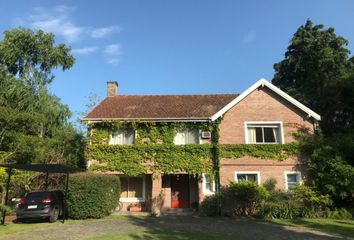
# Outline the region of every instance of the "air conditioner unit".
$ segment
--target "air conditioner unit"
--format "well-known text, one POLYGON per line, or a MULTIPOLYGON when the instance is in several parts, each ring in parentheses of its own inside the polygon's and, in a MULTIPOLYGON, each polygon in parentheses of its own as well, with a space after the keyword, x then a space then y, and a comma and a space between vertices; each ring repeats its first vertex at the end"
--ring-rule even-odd
POLYGON ((203 131, 202 134, 202 138, 205 139, 210 139, 211 137, 211 132, 209 131, 203 131))

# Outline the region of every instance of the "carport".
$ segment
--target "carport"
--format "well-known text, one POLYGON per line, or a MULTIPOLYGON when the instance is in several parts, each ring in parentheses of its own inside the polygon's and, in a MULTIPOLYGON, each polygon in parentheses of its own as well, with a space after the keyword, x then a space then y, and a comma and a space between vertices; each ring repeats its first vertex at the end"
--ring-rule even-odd
MULTIPOLYGON (((57 173, 66 174, 65 188, 63 212, 65 212, 66 206, 66 198, 68 190, 69 180, 69 174, 81 171, 80 169, 60 164, 0 164, 0 167, 6 168, 8 176, 7 178, 5 192, 5 205, 8 205, 8 192, 9 190, 11 177, 13 173, 13 169, 14 169, 37 172, 41 172, 46 174, 45 190, 47 190, 48 186, 48 182, 49 174, 52 173, 57 173)), ((5 218, 6 216, 4 212, 3 215, 1 223, 3 226, 5 223, 5 218)), ((63 214, 62 219, 62 223, 64 223, 65 219, 65 214, 63 214)))

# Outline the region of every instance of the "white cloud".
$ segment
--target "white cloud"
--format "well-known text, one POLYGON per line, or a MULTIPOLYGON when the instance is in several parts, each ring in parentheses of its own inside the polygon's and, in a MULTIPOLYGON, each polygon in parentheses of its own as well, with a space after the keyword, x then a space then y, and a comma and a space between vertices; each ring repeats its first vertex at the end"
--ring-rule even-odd
POLYGON ((107 63, 112 65, 115 66, 120 65, 118 64, 122 61, 120 59, 116 58, 110 58, 112 59, 109 59, 108 58, 107 63))
POLYGON ((121 45, 119 44, 110 44, 112 45, 108 45, 104 48, 103 53, 107 54, 108 55, 120 55, 121 53, 121 45))
POLYGON ((252 30, 253 31, 250 31, 246 34, 243 36, 243 42, 245 43, 249 43, 255 40, 256 34, 256 32, 252 30))
POLYGON ((92 46, 94 47, 90 47, 78 48, 74 49, 71 51, 73 54, 84 55, 90 54, 96 52, 99 48, 96 46, 92 46))
POLYGON ((55 9, 50 10, 40 7, 34 8, 32 13, 29 18, 29 25, 31 28, 43 30, 47 32, 53 32, 54 34, 62 36, 67 42, 74 42, 78 40, 84 32, 84 28, 76 25, 69 19, 69 14, 75 10, 75 8, 62 5, 54 8, 55 9))
POLYGON ((76 11, 76 7, 63 5, 55 7, 51 9, 40 7, 33 8, 27 19, 15 19, 15 23, 25 23, 23 25, 27 26, 34 29, 39 29, 43 30, 47 32, 53 32, 55 35, 63 37, 66 42, 71 43, 76 42, 86 36, 93 38, 102 38, 106 37, 111 34, 115 33, 119 33, 122 29, 121 27, 115 25, 106 27, 97 28, 91 27, 81 26, 75 23, 72 18, 73 13, 76 11))
POLYGON ((91 34, 90 32, 92 38, 102 38, 107 36, 113 33, 117 32, 121 32, 122 28, 118 26, 112 26, 108 27, 98 28, 91 30, 91 34))

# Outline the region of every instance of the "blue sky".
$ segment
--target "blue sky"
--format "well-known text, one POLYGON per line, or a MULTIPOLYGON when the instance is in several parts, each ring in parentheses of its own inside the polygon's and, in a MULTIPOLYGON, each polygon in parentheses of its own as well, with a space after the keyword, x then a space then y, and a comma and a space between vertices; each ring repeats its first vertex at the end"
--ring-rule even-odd
POLYGON ((20 26, 55 32, 58 43, 64 42, 71 47, 76 60, 75 67, 65 72, 55 71, 56 78, 51 88, 52 92, 61 98, 64 103, 68 104, 74 113, 85 110, 85 105, 88 101, 88 96, 94 93, 103 98, 106 94, 106 81, 114 80, 119 82, 119 93, 124 94, 165 94, 218 93, 240 93, 253 83, 262 77, 271 80, 274 73, 273 64, 282 60, 290 39, 297 28, 309 18, 316 24, 322 23, 326 27, 333 26, 337 34, 345 37, 351 43, 348 47, 353 53, 354 39, 354 1, 307 1, 251 1, 201 1, 182 0, 138 1, 134 0, 124 1, 43 1, 39 0, 25 1, 0 1, 0 31, 20 26))

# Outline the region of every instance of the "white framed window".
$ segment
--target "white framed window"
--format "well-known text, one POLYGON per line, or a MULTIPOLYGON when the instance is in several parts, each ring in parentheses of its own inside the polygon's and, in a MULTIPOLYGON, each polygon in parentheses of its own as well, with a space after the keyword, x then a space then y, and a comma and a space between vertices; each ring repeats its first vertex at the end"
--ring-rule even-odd
POLYGON ((212 176, 203 173, 202 176, 202 187, 203 193, 204 195, 208 195, 215 194, 215 181, 212 176))
POLYGON ((235 180, 236 182, 249 181, 258 182, 256 183, 260 184, 260 172, 258 171, 238 171, 240 172, 235 172, 235 180))
POLYGON ((121 192, 120 196, 120 200, 123 202, 141 202, 145 200, 145 176, 138 176, 132 177, 121 175, 120 176, 121 192))
POLYGON ((135 130, 133 129, 122 129, 115 131, 110 137, 109 144, 113 145, 117 145, 134 144, 135 142, 135 130))
POLYGON ((187 129, 180 131, 182 130, 177 130, 174 139, 174 144, 176 145, 195 144, 200 144, 201 140, 200 136, 200 132, 199 129, 195 128, 193 129, 187 129))
POLYGON ((246 144, 279 144, 284 143, 283 123, 280 121, 274 121, 270 122, 245 122, 245 140, 246 144))
POLYGON ((285 182, 285 189, 287 190, 291 190, 296 186, 303 183, 302 182, 301 172, 296 172, 296 171, 294 172, 284 172, 285 182))

